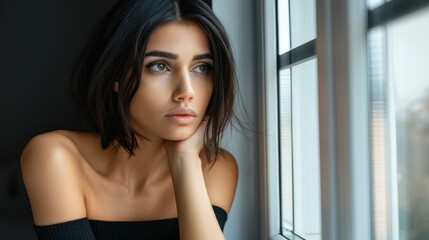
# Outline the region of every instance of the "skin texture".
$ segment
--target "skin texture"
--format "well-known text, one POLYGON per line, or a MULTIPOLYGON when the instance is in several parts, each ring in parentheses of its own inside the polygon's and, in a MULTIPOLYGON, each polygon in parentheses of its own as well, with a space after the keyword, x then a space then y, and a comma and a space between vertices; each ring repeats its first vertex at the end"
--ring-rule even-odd
MULTIPOLYGON (((210 52, 210 47, 207 37, 197 25, 189 22, 175 22, 159 26, 150 37, 146 51, 140 87, 134 97, 130 109, 129 120, 135 129, 150 140, 139 139, 139 147, 131 158, 123 148, 116 150, 113 145, 104 150, 100 146, 100 136, 95 133, 63 131, 54 131, 37 136, 30 141, 24 150, 21 159, 22 173, 31 204, 35 224, 41 226, 64 222, 85 217, 92 219, 111 221, 138 221, 179 217, 180 239, 224 239, 211 206, 216 205, 229 212, 232 204, 236 188, 238 173, 236 161, 228 152, 221 150, 214 165, 209 167, 206 159, 200 157, 203 144, 203 135, 206 127, 205 112, 213 89, 210 52), (193 109, 192 117, 180 115, 172 120, 170 114, 179 108, 193 109), (159 52, 171 53, 167 56, 158 54, 159 52)), ((112 91, 117 91, 118 83, 112 91)))

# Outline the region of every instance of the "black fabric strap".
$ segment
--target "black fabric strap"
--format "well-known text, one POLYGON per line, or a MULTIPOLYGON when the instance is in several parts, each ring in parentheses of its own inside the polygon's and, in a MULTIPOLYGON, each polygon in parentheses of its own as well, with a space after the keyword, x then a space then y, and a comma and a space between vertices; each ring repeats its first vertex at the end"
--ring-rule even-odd
POLYGON ((223 231, 225 224, 226 223, 228 214, 227 213, 224 209, 221 208, 216 206, 213 206, 213 209, 217 219, 220 227, 222 230, 223 231))

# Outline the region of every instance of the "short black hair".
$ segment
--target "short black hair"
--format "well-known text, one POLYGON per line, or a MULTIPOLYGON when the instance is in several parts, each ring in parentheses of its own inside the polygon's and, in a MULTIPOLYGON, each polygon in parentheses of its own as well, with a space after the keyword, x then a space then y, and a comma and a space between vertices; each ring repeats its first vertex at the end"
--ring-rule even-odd
POLYGON ((213 92, 207 108, 206 114, 210 116, 204 138, 205 153, 209 159, 212 151, 217 155, 219 148, 220 137, 233 115, 236 76, 233 56, 230 44, 225 29, 208 4, 200 0, 119 0, 96 27, 94 33, 79 56, 72 70, 71 79, 73 95, 77 103, 89 116, 95 128, 101 134, 101 145, 104 150, 116 140, 116 147, 122 146, 131 156, 138 146, 136 137, 142 137, 132 127, 127 119, 131 102, 139 86, 145 50, 148 41, 153 31, 160 25, 177 21, 187 21, 197 24, 205 33, 210 42, 213 58, 213 92), (118 92, 113 91, 114 82, 119 82, 118 92))

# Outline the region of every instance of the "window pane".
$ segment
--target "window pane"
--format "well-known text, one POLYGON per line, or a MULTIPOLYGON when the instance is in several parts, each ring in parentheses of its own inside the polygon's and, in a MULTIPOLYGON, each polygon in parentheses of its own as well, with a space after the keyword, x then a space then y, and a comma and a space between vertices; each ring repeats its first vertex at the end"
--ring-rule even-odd
POLYGON ((316 10, 315 6, 316 4, 315 0, 278 0, 278 27, 279 55, 280 55, 290 50, 316 38, 316 10))
POLYGON ((290 50, 290 30, 289 25, 290 27, 289 20, 289 0, 278 0, 277 2, 278 6, 277 7, 278 11, 277 16, 278 14, 278 36, 279 52, 278 54, 280 55, 290 50))
POLYGON ((281 135, 281 170, 282 226, 284 235, 289 235, 287 231, 292 231, 296 234, 307 239, 317 240, 321 238, 320 183, 319 150, 318 96, 317 79, 317 61, 314 59, 295 66, 291 70, 287 69, 281 70, 280 75, 280 88, 279 95, 280 99, 281 135))
POLYGON ((374 9, 384 4, 385 2, 385 0, 367 0, 367 5, 370 10, 374 9))
POLYGON ((428 70, 429 38, 429 7, 392 23, 388 28, 389 78, 394 86, 394 111, 396 127, 396 139, 398 196, 400 239, 429 239, 429 74, 428 70))
POLYGON ((397 239, 406 240, 429 239, 429 82, 429 75, 427 63, 427 57, 429 53, 429 7, 389 23, 387 27, 379 27, 370 31, 368 40, 370 64, 371 98, 371 141, 373 204, 373 213, 374 239, 397 239))
POLYGON ((298 65, 292 68, 292 113, 293 157, 293 169, 294 189, 293 193, 294 199, 294 232, 305 239, 321 239, 321 224, 320 193, 319 138, 318 103, 317 64, 316 58, 298 65))
POLYGON ((281 160, 280 164, 281 170, 281 217, 282 227, 289 231, 293 231, 293 188, 292 155, 292 122, 291 89, 291 82, 290 69, 280 70, 279 79, 279 89, 280 123, 280 156, 281 160))
POLYGON ((316 38, 316 0, 290 0, 290 14, 291 42, 291 47, 292 49, 301 45, 316 38))
POLYGON ((391 239, 390 230, 390 222, 391 218, 390 209, 390 200, 391 190, 389 176, 390 169, 389 162, 389 153, 388 149, 389 145, 388 138, 388 106, 387 102, 388 96, 387 82, 386 49, 386 33, 384 27, 379 27, 370 31, 368 35, 369 61, 370 61, 371 97, 370 113, 371 141, 372 195, 372 203, 373 207, 372 214, 372 224, 374 229, 373 238, 377 240, 386 240, 391 239))

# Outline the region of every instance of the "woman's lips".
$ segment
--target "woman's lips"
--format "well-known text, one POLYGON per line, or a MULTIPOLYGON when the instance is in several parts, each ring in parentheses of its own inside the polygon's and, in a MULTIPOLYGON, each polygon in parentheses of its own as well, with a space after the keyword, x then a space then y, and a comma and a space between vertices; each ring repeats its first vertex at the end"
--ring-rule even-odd
POLYGON ((166 115, 167 119, 175 123, 183 125, 189 124, 193 122, 195 118, 195 116, 189 115, 166 115))
POLYGON ((192 123, 197 116, 196 112, 192 109, 190 108, 186 108, 180 107, 172 110, 167 114, 165 116, 167 119, 175 123, 179 124, 184 125, 192 123))

